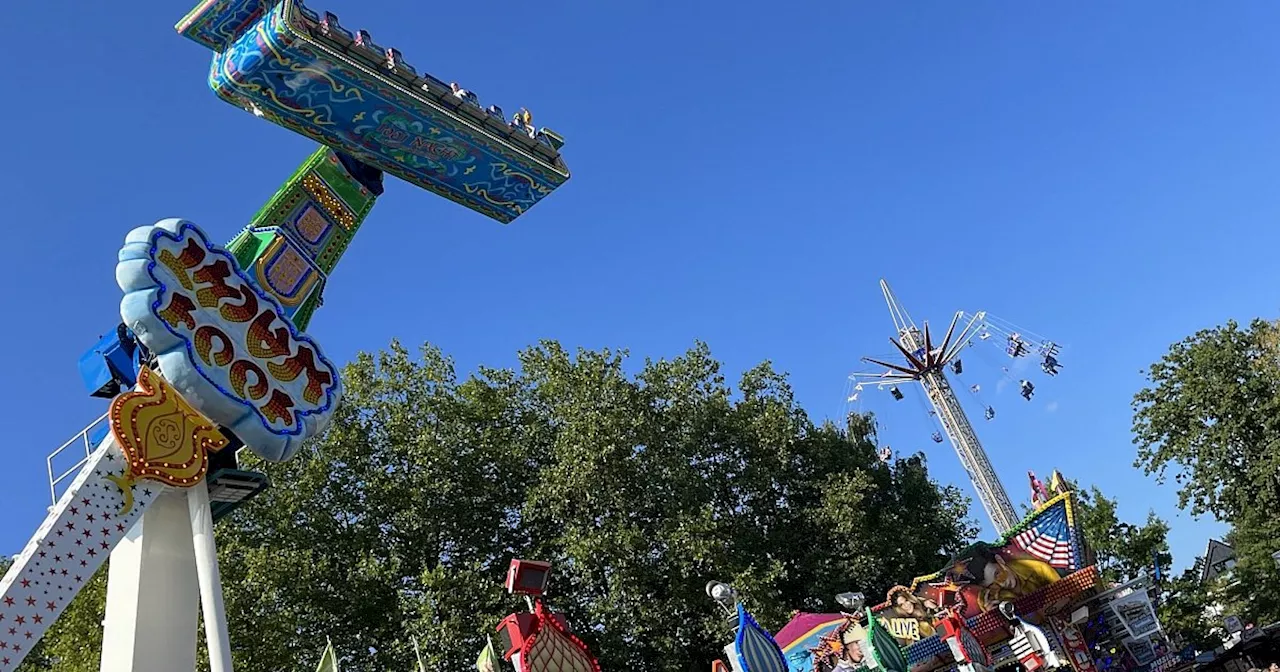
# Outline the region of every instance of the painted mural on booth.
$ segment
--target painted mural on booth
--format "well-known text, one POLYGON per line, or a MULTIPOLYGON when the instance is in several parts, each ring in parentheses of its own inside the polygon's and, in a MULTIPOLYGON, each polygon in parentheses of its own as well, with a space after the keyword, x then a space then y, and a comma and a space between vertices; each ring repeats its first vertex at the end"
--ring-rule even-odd
POLYGON ((121 303, 122 320, 154 355, 165 378, 201 413, 235 433, 250 449, 267 460, 286 460, 298 450, 304 440, 324 430, 340 397, 339 373, 313 340, 296 329, 278 302, 253 284, 229 253, 212 244, 194 223, 172 219, 129 232, 117 268, 117 281, 126 294, 121 303))
POLYGON ((865 627, 849 616, 844 622, 821 637, 817 646, 809 650, 812 657, 812 671, 817 672, 836 672, 840 670, 856 669, 865 666, 867 653, 863 648, 867 635, 865 627))
POLYGON ((1088 560, 1080 543, 1070 493, 1062 492, 1048 501, 1001 542, 994 544, 979 542, 971 545, 959 553, 939 572, 916 579, 910 587, 897 586, 889 590, 885 602, 876 608, 876 612, 899 641, 906 644, 934 635, 934 617, 943 610, 957 610, 967 618, 992 610, 1002 601, 1013 601, 1041 590, 1085 566, 1088 560))

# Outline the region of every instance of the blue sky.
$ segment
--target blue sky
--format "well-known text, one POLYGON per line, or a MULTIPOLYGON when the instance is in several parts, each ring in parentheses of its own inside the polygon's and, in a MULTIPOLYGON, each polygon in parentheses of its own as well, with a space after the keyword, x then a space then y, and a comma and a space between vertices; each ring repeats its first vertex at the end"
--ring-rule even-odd
MULTIPOLYGON (((886 275, 917 320, 946 321, 954 310, 986 310, 1067 344, 1065 372, 1028 405, 1009 390, 992 398, 1001 415, 978 429, 1014 498, 1025 498, 1025 471, 1059 469, 1120 497, 1122 514, 1137 520, 1150 508, 1172 520, 1176 564, 1187 565, 1221 526, 1177 514, 1175 493, 1132 469, 1129 401, 1145 369, 1169 344, 1203 326, 1275 312, 1274 271, 1250 257, 1277 245, 1280 92, 1273 86, 1280 4, 1248 1, 1221 5, 1132 2, 1118 6, 973 2, 694 3, 438 3, 330 1, 322 5, 443 80, 456 80, 506 109, 529 106, 538 122, 564 134, 572 180, 508 227, 394 180, 337 270, 310 331, 336 360, 401 339, 438 343, 467 371, 477 364, 512 365, 518 349, 546 337, 585 347, 626 346, 637 356, 673 356, 703 338, 734 374, 766 358, 790 373, 800 401, 818 417, 841 413, 846 377, 862 354, 885 353, 891 329, 875 281, 886 275)), ((75 359, 119 318, 114 256, 127 230, 171 215, 193 219, 217 239, 228 240, 310 151, 311 143, 217 100, 205 86, 208 52, 172 32, 187 6, 168 2, 94 3, 51 0, 8 7, 0 122, 9 132, 0 182, 11 244, 0 307, 8 319, 0 344, 10 354, 0 401, 7 434, 0 484, 8 510, 0 529, 0 552, 17 552, 47 507, 44 456, 104 409, 81 392, 75 359)), ((886 421, 885 440, 901 451, 925 449, 940 480, 965 482, 952 450, 930 442, 927 420, 913 400, 894 406, 882 396, 866 403, 886 421)))

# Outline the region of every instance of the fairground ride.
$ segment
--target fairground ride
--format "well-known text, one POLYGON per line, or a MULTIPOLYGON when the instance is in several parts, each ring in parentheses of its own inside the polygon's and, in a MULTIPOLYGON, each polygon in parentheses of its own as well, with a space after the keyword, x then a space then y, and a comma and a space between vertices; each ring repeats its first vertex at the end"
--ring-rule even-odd
MULTIPOLYGON (((305 330, 336 265, 382 192, 384 172, 504 224, 516 219, 569 179, 558 133, 536 128, 524 108, 510 119, 456 83, 446 83, 409 65, 397 49, 379 46, 365 30, 349 31, 331 13, 314 11, 298 0, 204 0, 175 27, 180 34, 214 52, 207 83, 222 100, 322 144, 228 243, 221 247, 189 220, 169 219, 128 231, 122 247, 102 251, 118 259, 114 279, 123 292, 118 323, 79 359, 88 394, 110 401, 108 410, 49 457, 49 512, 0 583, 0 672, 15 670, 110 556, 101 666, 102 672, 169 672, 194 669, 201 614, 212 672, 231 672, 232 660, 213 532, 214 521, 269 486, 264 474, 238 468, 242 448, 267 461, 287 461, 327 426, 342 397, 339 369, 305 330)), ((249 161, 264 147, 242 148, 249 161)))
MULTIPOLYGON (((1020 395, 1027 403, 1034 399, 1036 385, 1028 368, 1017 364, 1037 357, 1040 372, 1051 379, 1060 372, 1061 345, 984 312, 955 314, 947 328, 940 344, 936 344, 927 322, 917 326, 885 280, 880 280, 880 286, 894 324, 896 336, 889 339, 901 359, 865 357, 863 361, 882 367, 883 371, 854 373, 850 377, 851 387, 847 402, 859 404, 866 388, 885 391, 896 401, 903 401, 909 392, 902 389, 914 383, 918 385, 928 403, 923 409, 934 427, 931 438, 936 443, 943 442, 943 432, 951 442, 997 532, 1002 534, 1016 525, 1020 519, 949 379, 949 374, 959 377, 965 373, 965 357, 972 353, 977 359, 993 362, 993 357, 1004 357, 1011 365, 999 364, 1000 385, 1013 384, 1016 376, 1027 375, 1015 381, 1020 395)), ((970 393, 981 406, 986 422, 996 419, 996 407, 987 402, 980 384, 968 386, 970 393)))

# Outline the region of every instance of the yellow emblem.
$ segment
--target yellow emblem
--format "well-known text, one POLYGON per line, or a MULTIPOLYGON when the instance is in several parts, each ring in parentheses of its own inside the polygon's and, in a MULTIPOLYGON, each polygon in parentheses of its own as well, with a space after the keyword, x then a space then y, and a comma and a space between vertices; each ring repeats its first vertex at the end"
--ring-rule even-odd
POLYGON ((124 497, 124 506, 120 514, 127 513, 133 506, 132 486, 139 480, 148 479, 179 487, 189 487, 200 482, 208 469, 208 453, 226 447, 228 441, 215 424, 197 411, 171 387, 158 372, 142 367, 139 373, 136 389, 115 398, 110 405, 109 418, 111 430, 125 458, 126 466, 123 474, 106 476, 121 489, 124 497))

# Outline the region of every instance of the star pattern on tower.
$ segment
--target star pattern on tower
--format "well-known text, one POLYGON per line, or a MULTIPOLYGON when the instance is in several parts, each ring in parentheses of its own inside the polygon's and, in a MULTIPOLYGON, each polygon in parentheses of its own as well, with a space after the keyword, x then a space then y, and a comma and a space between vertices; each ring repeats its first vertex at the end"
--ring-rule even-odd
POLYGON ((124 497, 119 488, 105 477, 123 475, 126 461, 120 458, 117 447, 112 441, 93 454, 0 582, 0 672, 12 672, 99 568, 163 488, 146 485, 135 489, 133 509, 122 517, 115 514, 124 507, 124 497))

